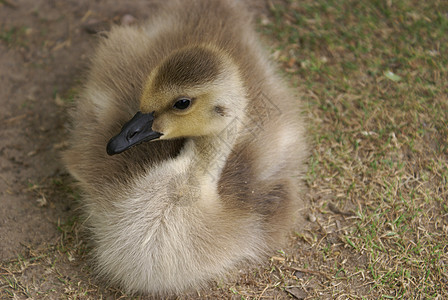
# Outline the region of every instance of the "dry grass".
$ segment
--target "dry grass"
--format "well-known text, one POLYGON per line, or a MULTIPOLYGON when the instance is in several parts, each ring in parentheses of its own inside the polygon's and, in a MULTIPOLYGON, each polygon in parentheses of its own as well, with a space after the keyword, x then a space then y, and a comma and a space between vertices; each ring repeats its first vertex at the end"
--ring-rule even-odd
MULTIPOLYGON (((293 237, 291 247, 275 255, 264 268, 255 269, 231 284, 216 284, 215 288, 183 298, 217 298, 253 299, 294 297, 303 299, 448 299, 448 293, 448 7, 448 3, 441 1, 382 1, 281 0, 270 2, 270 15, 260 18, 259 29, 274 47, 273 57, 282 65, 290 80, 301 91, 309 121, 313 145, 307 177, 309 207, 304 212, 310 221, 308 226, 299 230, 293 237)), ((79 235, 79 221, 75 218, 60 225, 61 237, 59 242, 44 249, 31 249, 16 260, 1 263, 0 272, 0 296, 15 297, 86 299, 101 297, 127 297, 118 291, 101 289, 89 281, 89 270, 85 260, 87 248, 79 235), (24 277, 27 271, 42 272, 44 284, 24 277)), ((57 193, 74 194, 66 188, 70 185, 64 177, 61 184, 50 184, 48 189, 56 187, 57 193)))

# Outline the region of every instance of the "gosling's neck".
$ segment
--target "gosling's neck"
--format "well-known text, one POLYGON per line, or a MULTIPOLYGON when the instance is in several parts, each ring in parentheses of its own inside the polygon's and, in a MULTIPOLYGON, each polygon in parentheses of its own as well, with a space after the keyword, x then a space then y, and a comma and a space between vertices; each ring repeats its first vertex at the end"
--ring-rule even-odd
POLYGON ((208 181, 212 180, 216 184, 221 176, 222 171, 227 161, 229 156, 233 150, 238 139, 243 133, 247 118, 246 111, 247 98, 245 90, 242 85, 242 81, 235 69, 229 76, 230 80, 220 86, 222 90, 216 93, 219 99, 218 103, 225 103, 224 107, 220 108, 225 111, 221 113, 217 112, 216 118, 222 118, 222 125, 213 133, 205 135, 192 137, 188 138, 185 149, 192 155, 192 163, 191 167, 196 178, 201 178, 208 181))
POLYGON ((227 128, 218 134, 209 135, 200 137, 188 138, 185 147, 188 156, 189 155, 191 159, 191 175, 200 180, 216 184, 221 176, 222 171, 234 147, 239 134, 238 128, 233 129, 227 128))

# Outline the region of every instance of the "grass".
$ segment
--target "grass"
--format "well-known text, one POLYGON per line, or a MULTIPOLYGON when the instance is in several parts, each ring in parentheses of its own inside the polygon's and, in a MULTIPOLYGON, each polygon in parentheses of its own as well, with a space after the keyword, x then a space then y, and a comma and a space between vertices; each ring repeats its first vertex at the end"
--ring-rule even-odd
MULTIPOLYGON (((271 7, 274 19, 262 22, 261 28, 265 34, 277 37, 275 56, 283 65, 291 80, 298 83, 307 107, 314 144, 307 181, 310 187, 312 210, 316 212, 320 229, 314 233, 318 238, 306 240, 314 253, 322 253, 309 263, 333 277, 319 288, 310 288, 309 298, 322 298, 439 299, 448 297, 448 227, 447 200, 448 144, 447 53, 448 5, 441 2, 428 4, 415 1, 373 1, 369 2, 347 1, 273 1, 271 7), (345 217, 328 209, 330 204, 354 215, 345 217), (341 229, 333 229, 339 221, 341 229)), ((306 290, 307 282, 299 279, 298 283, 306 290)))
POLYGON ((0 41, 5 43, 7 46, 11 48, 16 47, 21 47, 28 48, 29 46, 28 39, 27 41, 28 28, 23 26, 22 27, 18 27, 6 28, 2 25, 0 28, 0 41))
MULTIPOLYGON (((269 15, 260 19, 258 28, 274 49, 272 56, 282 66, 287 78, 300 92, 309 122, 309 132, 313 143, 307 176, 309 208, 304 212, 311 222, 294 235, 291 246, 272 257, 266 266, 253 270, 234 283, 217 283, 214 288, 200 293, 202 297, 248 299, 296 297, 310 299, 448 299, 448 37, 448 3, 441 1, 415 1, 293 0, 287 1, 271 0, 269 15)), ((81 274, 90 274, 84 260, 88 249, 83 242, 78 219, 73 218, 57 224, 61 234, 59 242, 44 249, 30 249, 25 255, 1 264, 0 295, 7 297, 60 297, 70 299, 95 298, 104 295, 127 298, 119 291, 100 288, 81 275, 68 276, 64 266, 76 266, 81 274), (47 272, 42 280, 55 281, 48 289, 33 289, 33 283, 25 284, 20 275, 33 268, 47 272)), ((75 195, 66 181, 55 178, 51 186, 62 194, 75 195)), ((0 39, 12 44, 12 32, 3 32, 0 39)), ((74 93, 69 92, 62 98, 70 102, 74 93)), ((39 195, 47 190, 38 187, 39 195)))

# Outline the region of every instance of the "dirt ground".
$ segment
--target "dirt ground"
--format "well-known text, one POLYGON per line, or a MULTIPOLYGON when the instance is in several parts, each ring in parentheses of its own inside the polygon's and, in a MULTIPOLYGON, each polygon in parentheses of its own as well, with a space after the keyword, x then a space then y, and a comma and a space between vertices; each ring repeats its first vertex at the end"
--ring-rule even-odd
POLYGON ((91 51, 95 38, 84 29, 88 21, 108 21, 125 13, 140 16, 140 11, 150 12, 150 4, 146 1, 135 1, 132 5, 120 6, 120 1, 31 1, 3 2, 0 8, 1 29, 4 43, 0 43, 0 99, 2 108, 0 112, 1 127, 0 132, 0 189, 1 197, 0 220, 1 260, 11 259, 26 250, 26 246, 36 246, 54 241, 58 236, 56 223, 70 216, 73 204, 68 198, 49 198, 43 194, 39 197, 30 191, 46 184, 48 180, 66 174, 59 160, 59 151, 63 146, 67 116, 65 106, 61 98, 76 82, 86 64, 88 52, 91 51))

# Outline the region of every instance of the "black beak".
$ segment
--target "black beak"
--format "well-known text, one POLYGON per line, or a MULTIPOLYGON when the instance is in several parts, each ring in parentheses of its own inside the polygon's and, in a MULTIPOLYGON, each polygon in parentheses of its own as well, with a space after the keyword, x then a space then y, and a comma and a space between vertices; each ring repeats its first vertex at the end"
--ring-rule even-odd
POLYGON ((153 113, 145 113, 137 112, 132 119, 125 124, 122 128, 120 133, 109 140, 107 147, 107 154, 110 155, 118 154, 128 149, 141 143, 153 140, 158 138, 164 134, 158 132, 152 131, 152 126, 154 118, 153 113))

